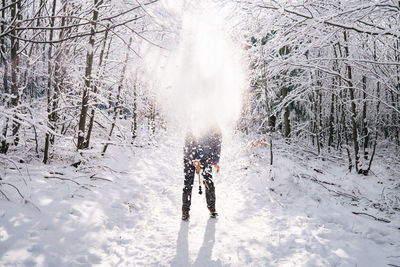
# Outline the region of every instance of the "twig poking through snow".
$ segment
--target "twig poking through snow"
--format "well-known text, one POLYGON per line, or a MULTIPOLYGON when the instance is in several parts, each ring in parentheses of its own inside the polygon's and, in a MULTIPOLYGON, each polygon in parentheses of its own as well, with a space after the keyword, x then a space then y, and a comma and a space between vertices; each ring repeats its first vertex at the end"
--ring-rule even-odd
POLYGON ((26 186, 27 186, 27 183, 21 171, 16 162, 15 162, 9 158, 4 156, 0 156, 1 159, 4 159, 10 162, 14 165, 16 169, 19 173, 21 175, 22 179, 26 186))
POLYGON ((113 182, 112 180, 106 178, 98 177, 94 176, 97 174, 94 174, 89 177, 91 180, 102 180, 106 181, 113 182))
POLYGON ((21 197, 21 198, 25 200, 24 196, 23 196, 17 187, 12 184, 4 182, 0 182, 0 184, 8 185, 14 188, 18 193, 21 197))
POLYGON ((386 222, 384 223, 389 223, 392 221, 383 218, 379 218, 369 214, 362 212, 353 212, 355 211, 351 212, 356 215, 365 215, 371 217, 376 220, 379 221, 386 222))
MULTIPOLYGON (((25 204, 28 203, 35 207, 40 213, 42 211, 32 202, 26 199, 22 194, 17 187, 10 183, 2 182, 0 182, 0 186, 2 184, 10 186, 14 188, 18 193, 23 200, 24 200, 25 204)), ((9 201, 9 200, 6 195, 7 200, 9 201)), ((5 193, 1 192, 2 193, 4 194, 5 193)))
POLYGON ((337 186, 336 184, 320 180, 317 179, 317 178, 304 174, 303 174, 298 175, 302 178, 307 178, 311 181, 312 181, 320 185, 330 192, 337 194, 335 195, 346 197, 351 199, 354 201, 359 201, 360 199, 360 198, 354 195, 352 195, 348 193, 343 192, 334 190, 327 187, 325 184, 330 185, 337 186))
POLYGON ((66 181, 70 181, 80 186, 81 184, 71 179, 67 178, 60 177, 56 176, 44 176, 44 178, 49 179, 57 179, 66 181))
MULTIPOLYGON (((57 179, 65 181, 69 181, 74 183, 78 185, 81 188, 83 188, 90 191, 92 190, 85 185, 83 185, 71 179, 67 178, 60 177, 56 176, 44 176, 44 178, 49 179, 57 179)), ((89 186, 96 187, 93 185, 87 185, 89 186)))
POLYGON ((127 205, 130 213, 134 210, 138 210, 137 209, 134 203, 128 202, 124 202, 125 205, 127 205))
POLYGON ((3 195, 6 200, 9 201, 10 201, 10 200, 5 193, 1 190, 0 191, 1 195, 3 195))

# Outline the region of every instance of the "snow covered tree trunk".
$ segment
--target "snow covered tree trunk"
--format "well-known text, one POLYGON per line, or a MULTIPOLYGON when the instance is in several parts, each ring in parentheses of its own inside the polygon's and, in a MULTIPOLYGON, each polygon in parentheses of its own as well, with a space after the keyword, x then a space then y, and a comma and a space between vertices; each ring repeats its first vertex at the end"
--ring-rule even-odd
MULTIPOLYGON (((330 105, 329 124, 329 133, 328 144, 328 148, 329 150, 332 146, 333 148, 334 136, 334 117, 335 109, 334 111, 335 105, 335 95, 332 91, 331 94, 331 101, 330 105)), ((332 85, 334 85, 334 80, 333 83, 332 85)), ((336 78, 332 78, 333 80, 336 78)), ((334 90, 334 88, 331 89, 334 90)))
POLYGON ((95 35, 96 31, 96 21, 97 23, 99 13, 98 8, 102 4, 103 0, 94 0, 93 15, 91 25, 91 34, 89 40, 86 58, 85 78, 83 91, 82 96, 81 110, 80 114, 79 127, 77 147, 79 149, 85 149, 85 137, 86 121, 88 109, 89 92, 91 88, 93 63, 94 51, 95 35))
MULTIPOLYGON (((396 65, 396 69, 397 75, 396 74, 397 80, 396 88, 397 90, 395 108, 397 111, 395 121, 397 122, 396 125, 396 137, 397 147, 396 145, 397 152, 400 147, 400 124, 399 120, 400 106, 400 65, 396 65)), ((397 49, 395 58, 396 62, 400 63, 400 38, 397 38, 396 43, 397 44, 396 51, 397 49)), ((400 0, 398 3, 400 9, 400 0)))
MULTIPOLYGON (((371 168, 372 164, 376 151, 377 141, 379 133, 378 128, 379 130, 378 126, 380 115, 380 106, 381 102, 379 100, 377 103, 376 110, 376 114, 375 131, 375 135, 373 147, 371 156, 368 164, 368 168, 366 170, 366 174, 368 174, 371 168)), ((377 94, 378 100, 380 97, 380 82, 377 82, 377 94)))
POLYGON ((369 146, 369 133, 368 129, 367 110, 367 92, 366 94, 367 86, 367 80, 366 76, 363 76, 362 79, 363 93, 362 91, 363 99, 362 119, 362 123, 363 127, 362 129, 363 135, 363 149, 364 159, 368 162, 369 154, 368 150, 369 146))
MULTIPOLYGON (((12 94, 11 104, 14 109, 14 112, 17 112, 17 107, 19 103, 19 83, 18 79, 19 71, 19 56, 18 52, 19 48, 18 31, 13 24, 11 32, 10 30, 11 48, 11 96, 12 94)), ((12 23, 15 24, 18 19, 19 19, 21 11, 21 2, 17 0, 13 0, 13 4, 11 6, 11 15, 12 23)), ((12 132, 13 142, 16 147, 19 141, 18 133, 20 125, 20 123, 14 120, 12 123, 12 132)), ((17 119, 15 115, 13 119, 17 119)))
POLYGON ((349 171, 351 172, 353 166, 351 153, 350 150, 348 133, 346 117, 346 109, 345 105, 346 101, 345 97, 347 94, 347 89, 343 92, 344 93, 340 92, 342 107, 342 109, 341 107, 342 113, 341 117, 342 123, 343 135, 345 139, 346 144, 345 145, 346 150, 349 162, 349 171))
POLYGON ((137 99, 137 73, 136 75, 133 87, 133 111, 132 126, 131 130, 132 134, 132 142, 137 136, 137 99))
MULTIPOLYGON (((334 134, 335 128, 335 116, 336 118, 336 133, 337 141, 336 139, 337 148, 341 148, 341 130, 340 117, 341 105, 339 105, 338 92, 336 91, 342 90, 340 87, 340 78, 336 76, 332 76, 332 82, 331 103, 329 121, 329 131, 328 148, 333 147, 335 132, 334 134)), ((333 45, 333 50, 334 60, 332 65, 332 69, 338 73, 340 73, 338 58, 337 49, 337 45, 333 45)))
POLYGON ((317 100, 318 114, 318 122, 317 133, 319 142, 318 147, 319 145, 319 151, 320 151, 323 145, 325 135, 324 132, 323 128, 322 105, 322 84, 321 79, 322 79, 320 71, 317 71, 317 88, 316 93, 317 97, 316 102, 317 100))
MULTIPOLYGON (((290 140, 290 136, 291 132, 290 123, 289 115, 290 117, 290 112, 288 103, 284 103, 286 100, 285 98, 287 97, 288 93, 288 89, 286 77, 287 73, 286 69, 282 74, 281 81, 282 82, 281 89, 281 100, 284 104, 283 107, 283 118, 284 132, 284 136, 287 142, 291 141, 290 140)), ((281 56, 285 56, 289 54, 289 47, 285 46, 280 49, 280 54, 281 56)))
POLYGON ((320 135, 319 131, 318 108, 318 96, 319 94, 318 89, 316 89, 312 91, 312 97, 313 103, 314 117, 313 126, 314 124, 313 130, 313 134, 316 138, 317 150, 319 156, 321 151, 320 144, 320 135))
MULTIPOLYGON (((348 88, 340 89, 344 87, 343 86, 342 79, 338 77, 338 88, 340 88, 339 96, 341 105, 340 104, 341 112, 342 137, 343 135, 345 143, 345 147, 347 154, 349 163, 348 168, 350 173, 352 171, 353 165, 352 158, 350 150, 349 140, 346 115, 347 109, 346 110, 347 94, 348 88)), ((337 45, 337 49, 334 50, 335 57, 336 59, 340 55, 341 58, 343 58, 343 53, 340 42, 338 42, 337 45)), ((341 73, 338 63, 337 68, 337 70, 338 74, 342 74, 341 73)))
MULTIPOLYGON (((5 37, 1 37, 0 40, 0 44, 1 60, 3 64, 4 68, 3 79, 3 85, 5 97, 4 95, 1 99, 1 104, 8 108, 9 104, 9 94, 8 77, 9 67, 8 60, 6 55, 7 51, 5 39, 5 37)), ((9 118, 5 119, 4 126, 2 127, 0 149, 0 153, 5 154, 7 153, 8 147, 9 145, 7 141, 7 136, 8 130, 9 118)), ((1 29, 1 33, 4 33, 5 29, 6 14, 6 10, 4 7, 1 11, 3 24, 2 22, 0 28, 1 29)), ((2 6, 5 7, 6 5, 6 0, 2 0, 2 6)))
MULTIPOLYGON (((269 140, 270 163, 270 165, 273 165, 273 146, 272 133, 274 129, 275 125, 272 122, 271 107, 270 100, 268 94, 268 83, 266 78, 266 81, 264 85, 264 89, 265 103, 266 108, 267 126, 267 136, 269 140)), ((265 65, 264 64, 264 69, 265 73, 267 71, 265 65)))
MULTIPOLYGON (((6 41, 5 37, 1 37, 0 39, 0 43, 1 63, 2 61, 4 67, 3 80, 3 85, 5 96, 1 96, 1 102, 3 105, 7 105, 8 101, 9 88, 8 87, 8 60, 6 55, 7 55, 6 41)), ((0 28, 2 34, 5 30, 6 23, 6 10, 4 7, 1 11, 3 24, 2 22, 0 28)), ((2 0, 2 6, 5 7, 6 5, 6 0, 2 0)))
POLYGON ((150 111, 149 122, 150 138, 153 138, 155 134, 156 126, 156 121, 155 123, 156 117, 156 102, 154 98, 150 101, 150 111))
MULTIPOLYGON (((347 79, 348 87, 350 95, 351 109, 351 114, 352 134, 355 158, 355 168, 358 173, 359 169, 359 162, 360 158, 359 151, 359 144, 358 137, 357 120, 356 122, 357 114, 355 98, 355 90, 353 85, 352 68, 347 62, 346 66, 347 74, 347 79)), ((344 40, 345 44, 344 49, 346 59, 347 58, 349 58, 349 49, 348 32, 344 30, 344 40)))
MULTIPOLYGON (((96 79, 97 79, 93 87, 93 92, 95 96, 95 100, 96 99, 96 95, 98 92, 99 81, 103 78, 104 69, 103 66, 103 59, 107 42, 108 40, 108 35, 109 31, 108 28, 105 32, 105 34, 103 44, 100 52, 99 59, 99 63, 97 75, 96 79)), ((84 145, 84 148, 88 148, 89 146, 91 136, 94 122, 95 114, 95 109, 93 106, 91 110, 90 118, 87 135, 86 137, 86 141, 84 145)), ((108 48, 108 53, 109 51, 110 45, 108 48)))
POLYGON ((117 119, 119 112, 121 96, 121 92, 125 78, 125 75, 127 66, 129 59, 129 55, 131 47, 132 39, 132 37, 130 37, 128 45, 124 63, 121 74, 119 85, 117 91, 116 101, 115 103, 113 113, 114 111, 112 123, 108 137, 108 141, 104 146, 102 151, 102 155, 104 155, 110 143, 112 134, 116 124, 117 119))
MULTIPOLYGON (((60 98, 65 85, 64 86, 66 72, 65 74, 64 61, 65 56, 64 48, 69 45, 62 43, 58 45, 56 51, 56 56, 54 64, 54 80, 55 80, 52 110, 52 121, 56 124, 59 120, 60 115, 58 111, 59 107, 60 98)), ((58 38, 59 40, 63 39, 66 35, 67 30, 63 28, 67 25, 67 4, 68 4, 67 0, 61 0, 62 6, 62 12, 63 16, 61 19, 61 24, 62 30, 60 30, 58 38)), ((54 144, 54 140, 55 136, 53 134, 51 140, 51 144, 54 144)), ((55 129, 58 128, 54 124, 55 129)))
MULTIPOLYGON (((52 78, 53 80, 52 59, 53 55, 52 54, 53 48, 53 44, 50 43, 48 50, 48 71, 47 94, 47 109, 48 127, 53 130, 55 129, 54 125, 55 123, 53 105, 53 103, 55 100, 53 85, 52 78)), ((52 8, 52 12, 50 21, 49 42, 53 42, 53 30, 55 22, 55 16, 56 10, 57 0, 53 0, 52 8)), ((48 132, 46 132, 44 152, 43 163, 46 164, 48 160, 49 154, 50 140, 53 136, 48 132)))

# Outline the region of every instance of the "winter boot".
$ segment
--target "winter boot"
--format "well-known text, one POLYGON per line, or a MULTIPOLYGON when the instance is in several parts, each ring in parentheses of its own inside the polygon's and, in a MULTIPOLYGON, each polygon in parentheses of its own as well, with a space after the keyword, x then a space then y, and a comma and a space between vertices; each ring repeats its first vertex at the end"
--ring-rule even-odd
POLYGON ((210 217, 212 218, 216 218, 218 215, 218 213, 216 212, 210 212, 210 217))
POLYGON ((216 209, 209 209, 210 213, 210 217, 212 218, 216 218, 218 215, 218 213, 214 210, 216 209))
POLYGON ((190 215, 189 216, 189 211, 182 211, 182 220, 187 221, 189 219, 190 215))

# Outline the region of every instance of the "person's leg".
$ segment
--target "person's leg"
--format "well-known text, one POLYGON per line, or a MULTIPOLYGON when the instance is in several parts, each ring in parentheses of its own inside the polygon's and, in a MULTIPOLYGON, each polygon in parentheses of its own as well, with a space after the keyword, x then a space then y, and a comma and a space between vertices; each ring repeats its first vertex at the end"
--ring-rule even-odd
POLYGON ((190 210, 191 200, 192 189, 194 180, 195 169, 193 165, 191 160, 185 157, 184 160, 184 172, 185 176, 184 183, 182 201, 183 202, 182 207, 182 211, 187 212, 190 210))
POLYGON ((206 196, 207 206, 210 212, 213 213, 216 211, 215 206, 216 201, 215 190, 214 184, 212 180, 212 166, 210 161, 206 160, 205 162, 202 162, 202 174, 204 178, 203 182, 205 186, 206 196))

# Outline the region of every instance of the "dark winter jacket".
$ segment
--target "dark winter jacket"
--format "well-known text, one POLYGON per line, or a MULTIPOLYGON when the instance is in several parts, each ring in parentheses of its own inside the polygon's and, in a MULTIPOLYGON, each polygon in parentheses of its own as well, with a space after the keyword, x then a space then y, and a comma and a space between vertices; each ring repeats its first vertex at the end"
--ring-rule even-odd
POLYGON ((189 131, 186 135, 185 140, 184 156, 188 159, 193 160, 209 161, 209 163, 214 164, 218 164, 220 158, 222 135, 220 130, 217 126, 209 130, 203 135, 197 138, 189 131))

